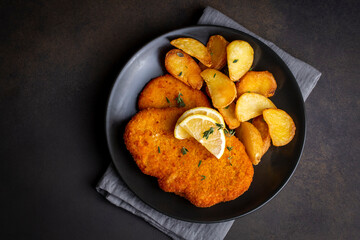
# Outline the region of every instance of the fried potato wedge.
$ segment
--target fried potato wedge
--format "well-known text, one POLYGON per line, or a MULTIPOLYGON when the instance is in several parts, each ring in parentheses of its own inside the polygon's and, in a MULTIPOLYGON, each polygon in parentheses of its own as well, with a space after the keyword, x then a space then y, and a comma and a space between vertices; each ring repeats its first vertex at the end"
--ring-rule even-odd
POLYGON ((244 145, 247 153, 250 159, 254 165, 257 165, 260 161, 263 154, 263 141, 260 133, 257 128, 250 123, 248 122, 245 122, 241 123, 240 127, 236 129, 236 133, 235 134, 244 145))
POLYGON ((166 54, 165 61, 165 67, 170 74, 194 89, 200 90, 203 84, 203 80, 201 76, 200 77, 201 70, 199 66, 191 56, 182 51, 178 49, 172 49, 166 54))
POLYGON ((236 103, 236 108, 235 112, 237 117, 240 122, 244 122, 249 120, 262 114, 263 110, 270 108, 276 108, 276 107, 271 100, 267 98, 260 94, 254 93, 243 93, 238 99, 236 103))
POLYGON ((207 48, 211 56, 212 63, 211 68, 213 68, 219 70, 223 68, 226 64, 227 60, 227 55, 226 48, 229 43, 223 36, 219 35, 214 35, 209 38, 209 40, 207 44, 207 48))
POLYGON ((171 41, 170 44, 182 50, 193 57, 197 59, 207 67, 211 67, 211 56, 207 48, 200 42, 199 41, 192 38, 178 38, 176 39, 171 41))
POLYGON ((264 155, 268 150, 271 144, 271 140, 269 130, 269 128, 262 115, 260 115, 252 120, 252 124, 258 129, 261 135, 263 142, 263 151, 262 155, 264 155))
POLYGON ((236 97, 236 88, 234 82, 233 82, 225 75, 219 71, 214 69, 207 69, 202 72, 201 73, 202 78, 204 79, 207 85, 208 91, 212 100, 213 106, 219 109, 220 108, 224 108, 231 104, 234 100, 236 97))
POLYGON ((254 51, 250 44, 244 41, 240 40, 235 40, 230 43, 227 47, 227 59, 229 74, 230 79, 233 81, 237 81, 249 70, 252 65, 254 57, 254 51))
POLYGON ((234 129, 239 127, 240 126, 240 122, 237 118, 235 114, 235 104, 233 101, 230 105, 224 108, 219 108, 218 110, 223 117, 225 121, 229 128, 230 129, 234 129))
POLYGON ((280 109, 267 109, 263 111, 263 115, 264 119, 268 125, 269 127, 269 131, 272 142, 274 146, 283 146, 287 144, 294 138, 296 129, 295 124, 292 118, 284 111, 280 109))
POLYGON ((277 85, 272 73, 271 73, 267 71, 249 71, 241 78, 239 82, 236 83, 238 97, 244 93, 249 92, 253 92, 258 93, 266 97, 270 97, 274 95, 277 85))

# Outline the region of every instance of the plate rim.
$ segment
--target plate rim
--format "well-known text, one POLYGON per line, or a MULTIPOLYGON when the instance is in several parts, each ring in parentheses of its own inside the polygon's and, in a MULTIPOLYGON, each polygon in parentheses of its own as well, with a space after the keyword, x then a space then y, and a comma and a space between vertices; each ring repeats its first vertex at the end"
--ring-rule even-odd
POLYGON ((123 181, 127 188, 143 203, 166 216, 179 220, 196 223, 219 223, 238 219, 256 211, 264 206, 280 193, 292 177, 301 159, 306 141, 307 130, 305 102, 301 92, 300 87, 295 77, 288 66, 278 54, 269 46, 260 40, 253 36, 240 30, 228 27, 208 24, 202 25, 192 25, 171 30, 159 35, 137 48, 122 67, 117 75, 115 80, 112 85, 110 93, 107 101, 105 119, 105 130, 108 149, 111 157, 111 162, 114 166, 118 175, 123 181), (273 195, 272 195, 265 201, 258 206, 245 213, 233 217, 216 220, 194 220, 173 215, 165 212, 149 203, 144 200, 134 192, 120 174, 119 168, 114 158, 114 154, 111 145, 109 119, 110 105, 115 92, 114 89, 125 69, 132 64, 138 54, 139 56, 143 50, 145 52, 145 47, 156 41, 157 39, 162 38, 171 33, 183 30, 201 28, 215 28, 213 27, 240 33, 247 36, 259 44, 261 48, 265 47, 272 52, 276 59, 285 66, 285 71, 292 77, 296 84, 296 90, 301 99, 301 106, 303 110, 303 119, 300 120, 303 122, 303 132, 297 134, 303 135, 303 139, 302 144, 296 164, 287 178, 284 182, 280 184, 279 188, 275 190, 273 195))

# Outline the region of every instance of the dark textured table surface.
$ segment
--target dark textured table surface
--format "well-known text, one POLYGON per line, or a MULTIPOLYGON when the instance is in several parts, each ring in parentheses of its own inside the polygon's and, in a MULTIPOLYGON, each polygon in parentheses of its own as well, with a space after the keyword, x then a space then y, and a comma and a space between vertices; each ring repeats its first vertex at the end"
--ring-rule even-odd
POLYGON ((93 189, 111 160, 106 143, 104 129, 104 117, 107 98, 113 83, 122 66, 136 50, 150 40, 161 34, 174 29, 195 24, 207 5, 216 8, 257 34, 273 42, 294 56, 307 62, 320 70, 323 74, 318 84, 306 102, 307 122, 308 126, 307 139, 302 158, 295 173, 284 189, 269 203, 257 211, 236 221, 225 239, 357 239, 360 234, 360 200, 359 151, 360 145, 359 52, 360 28, 358 12, 360 7, 358 1, 204 1, 49 1, 12 1, 2 0, 0 4, 0 155, 1 162, 0 173, 1 184, 0 199, 0 239, 168 239, 168 237, 139 218, 110 204, 93 189))

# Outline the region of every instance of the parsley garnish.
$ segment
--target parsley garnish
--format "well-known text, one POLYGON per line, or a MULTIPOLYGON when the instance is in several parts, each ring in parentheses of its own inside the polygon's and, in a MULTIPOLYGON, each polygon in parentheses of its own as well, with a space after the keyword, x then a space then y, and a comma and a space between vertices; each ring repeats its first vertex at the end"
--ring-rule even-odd
POLYGON ((247 93, 251 93, 251 91, 247 91, 247 93))
POLYGON ((238 62, 238 59, 236 59, 232 62, 234 63, 238 62))
POLYGON ((198 164, 198 167, 201 165, 202 161, 201 159, 198 164))
POLYGON ((181 72, 177 75, 180 76, 182 75, 182 72, 181 72))
POLYGON ((247 71, 252 71, 253 68, 252 67, 247 71))
POLYGON ((170 101, 166 96, 166 100, 168 104, 169 103, 170 105, 170 101))
POLYGON ((224 133, 228 135, 233 136, 235 134, 235 130, 230 129, 232 130, 226 130, 228 129, 224 128, 224 133))
POLYGON ((202 175, 200 176, 202 177, 201 181, 204 180, 205 180, 206 176, 202 175))
POLYGON ((224 125, 223 124, 215 123, 218 128, 218 130, 220 130, 224 128, 224 125))
POLYGON ((232 158, 232 156, 230 156, 228 157, 230 165, 232 166, 231 160, 232 158))
POLYGON ((216 72, 213 77, 214 79, 216 75, 216 72))
POLYGON ((187 154, 188 150, 184 147, 182 147, 181 151, 183 155, 187 154))
POLYGON ((223 109, 228 109, 230 105, 228 105, 228 106, 223 109))
POLYGON ((160 147, 158 145, 158 153, 162 152, 160 151, 160 147))
POLYGON ((211 57, 213 54, 213 52, 210 52, 211 57))
POLYGON ((184 57, 184 55, 180 52, 179 52, 176 54, 180 57, 184 57))
POLYGON ((231 129, 229 131, 230 136, 233 136, 235 134, 235 130, 231 129))
POLYGON ((176 97, 176 102, 177 100, 178 107, 185 107, 186 106, 182 98, 180 97, 183 96, 179 91, 178 97, 176 97))
MULTIPOLYGON (((232 157, 230 152, 230 156, 228 157, 230 165, 232 166, 232 165, 231 161, 232 157)), ((228 145, 227 147, 228 151, 231 152, 232 151, 233 147, 234 146, 229 147, 228 145)))
POLYGON ((214 132, 214 128, 213 127, 209 127, 211 128, 203 133, 203 138, 208 139, 208 138, 210 135, 211 134, 214 132))

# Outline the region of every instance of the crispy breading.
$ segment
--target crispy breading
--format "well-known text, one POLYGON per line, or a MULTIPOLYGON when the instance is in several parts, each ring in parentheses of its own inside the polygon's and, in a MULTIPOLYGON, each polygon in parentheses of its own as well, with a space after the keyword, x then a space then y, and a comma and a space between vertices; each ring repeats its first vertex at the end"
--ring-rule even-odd
POLYGON ((248 190, 252 180, 254 172, 252 164, 245 151, 243 144, 234 136, 230 137, 226 137, 226 145, 230 149, 226 149, 224 154, 219 160, 214 156, 193 138, 181 140, 176 139, 173 132, 177 120, 185 110, 184 108, 177 108, 155 109, 149 109, 143 110, 136 114, 127 125, 124 136, 126 146, 132 155, 135 161, 143 173, 158 178, 159 185, 165 192, 173 192, 185 198, 198 207, 208 207, 221 202, 233 200, 248 190), (181 151, 185 147, 188 151, 181 151))
POLYGON ((208 99, 204 93, 198 90, 193 89, 167 73, 166 75, 158 77, 149 81, 139 96, 138 102, 138 106, 140 110, 145 109, 150 107, 157 108, 162 108, 173 107, 178 106, 177 99, 181 92, 182 96, 180 96, 185 104, 184 108, 188 109, 196 107, 211 107, 210 103, 208 99))

